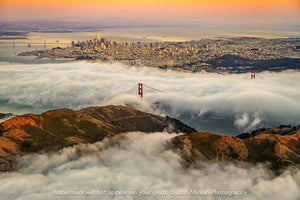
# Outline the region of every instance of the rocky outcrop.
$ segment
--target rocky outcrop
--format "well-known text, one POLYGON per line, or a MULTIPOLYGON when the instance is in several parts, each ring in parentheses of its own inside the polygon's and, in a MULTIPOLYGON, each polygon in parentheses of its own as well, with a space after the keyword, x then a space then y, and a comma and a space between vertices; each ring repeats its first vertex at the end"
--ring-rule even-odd
POLYGON ((0 120, 6 119, 14 116, 12 113, 0 113, 0 120))

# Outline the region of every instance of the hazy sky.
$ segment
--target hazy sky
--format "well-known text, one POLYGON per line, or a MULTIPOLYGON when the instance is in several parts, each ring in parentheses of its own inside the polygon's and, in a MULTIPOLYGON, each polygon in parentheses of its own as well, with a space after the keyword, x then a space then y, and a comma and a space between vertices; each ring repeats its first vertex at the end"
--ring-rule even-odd
POLYGON ((300 0, 172 0, 81 0, 0 0, 0 20, 40 19, 66 18, 89 19, 93 20, 102 19, 113 19, 121 23, 125 21, 138 21, 146 23, 160 22, 163 23, 186 22, 193 23, 197 22, 230 23, 285 23, 299 23, 300 15, 300 0))

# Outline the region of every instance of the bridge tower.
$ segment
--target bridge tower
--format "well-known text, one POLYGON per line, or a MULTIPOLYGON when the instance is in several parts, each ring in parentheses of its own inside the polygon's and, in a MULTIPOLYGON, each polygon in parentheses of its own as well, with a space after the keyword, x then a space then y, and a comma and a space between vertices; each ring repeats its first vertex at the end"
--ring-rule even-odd
POLYGON ((251 79, 255 79, 255 71, 251 71, 251 79))
POLYGON ((138 83, 138 94, 142 99, 143 97, 143 84, 142 83, 138 83))

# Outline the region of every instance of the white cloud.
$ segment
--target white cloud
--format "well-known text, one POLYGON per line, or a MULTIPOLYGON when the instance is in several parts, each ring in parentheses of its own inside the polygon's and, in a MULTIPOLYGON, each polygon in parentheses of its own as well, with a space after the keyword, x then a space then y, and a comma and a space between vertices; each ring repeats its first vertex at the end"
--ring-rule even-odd
POLYGON ((240 117, 241 118, 237 118, 234 123, 236 126, 241 127, 245 127, 249 122, 249 117, 247 113, 243 113, 240 117))
POLYGON ((30 112, 39 113, 51 109, 65 107, 73 109, 78 109, 90 106, 99 106, 111 104, 122 104, 131 105, 138 109, 178 118, 191 126, 201 131, 207 131, 231 135, 261 127, 270 127, 282 124, 299 124, 300 114, 300 72, 290 71, 278 73, 263 72, 257 79, 251 81, 248 74, 234 74, 230 75, 182 73, 171 71, 164 71, 153 68, 143 68, 127 67, 120 64, 103 64, 84 62, 72 62, 61 64, 41 64, 33 65, 0 63, 0 112, 13 112, 19 114, 30 112), (165 91, 165 93, 156 92, 145 88, 143 102, 136 96, 125 95, 127 91, 139 82, 142 82, 155 88, 165 91), (241 120, 243 115, 248 116, 249 120, 241 120))
MULTIPOLYGON (((179 155, 170 150, 167 144, 175 135, 164 133, 155 133, 149 134, 135 132, 91 144, 84 144, 63 149, 57 153, 48 154, 28 155, 18 161, 22 169, 18 172, 0 174, 0 189, 1 199, 27 200, 44 199, 99 199, 99 195, 81 196, 62 196, 53 194, 53 190, 68 191, 110 190, 119 191, 153 191, 164 190, 169 192, 173 190, 214 190, 245 191, 249 194, 245 197, 229 197, 225 199, 241 199, 250 200, 263 199, 270 200, 277 199, 294 200, 299 199, 300 171, 296 170, 292 171, 288 170, 280 176, 276 176, 265 169, 263 165, 253 166, 238 166, 231 164, 208 162, 199 163, 198 168, 185 168, 181 166, 181 159, 179 155)), ((196 196, 184 198, 180 196, 176 198, 168 195, 165 199, 216 199, 216 196, 196 196)), ((115 199, 140 199, 135 196, 131 196, 124 198, 119 197, 115 199)), ((143 199, 161 199, 150 196, 143 199)), ((108 195, 100 197, 102 199, 109 199, 108 195)))

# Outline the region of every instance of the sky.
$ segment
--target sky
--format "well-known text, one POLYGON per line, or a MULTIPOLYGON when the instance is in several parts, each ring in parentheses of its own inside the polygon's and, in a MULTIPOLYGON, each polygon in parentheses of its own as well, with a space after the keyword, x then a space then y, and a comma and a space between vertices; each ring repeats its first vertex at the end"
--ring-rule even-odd
POLYGON ((113 19, 119 23, 123 23, 129 21, 138 21, 142 23, 149 24, 158 22, 168 24, 181 22, 182 23, 223 23, 240 24, 247 23, 251 24, 278 23, 293 23, 299 24, 300 14, 300 0, 172 0, 80 0, 11 0, 0 0, 0 21, 11 20, 53 19, 62 18, 92 20, 109 20, 113 19))

